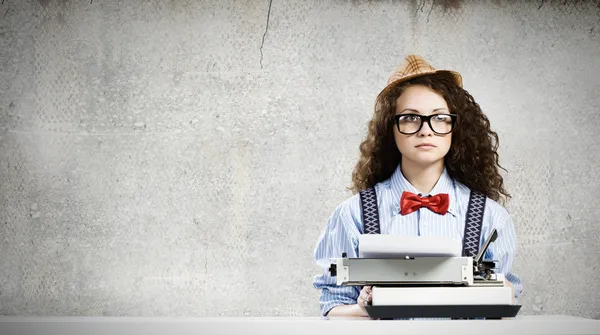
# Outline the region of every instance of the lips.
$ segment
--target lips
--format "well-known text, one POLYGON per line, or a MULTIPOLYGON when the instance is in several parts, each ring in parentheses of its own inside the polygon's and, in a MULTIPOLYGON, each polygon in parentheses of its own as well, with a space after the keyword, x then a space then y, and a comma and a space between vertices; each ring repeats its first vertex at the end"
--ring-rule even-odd
POLYGON ((420 144, 415 147, 417 148, 432 148, 436 147, 435 145, 428 143, 422 143, 424 144, 420 144))

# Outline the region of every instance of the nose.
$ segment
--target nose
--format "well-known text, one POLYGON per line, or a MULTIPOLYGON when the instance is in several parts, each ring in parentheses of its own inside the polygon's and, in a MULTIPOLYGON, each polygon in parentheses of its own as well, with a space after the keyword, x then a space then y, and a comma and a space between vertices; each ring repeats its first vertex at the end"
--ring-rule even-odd
POLYGON ((424 121, 423 121, 422 125, 419 131, 418 130, 417 136, 432 136, 434 133, 432 129, 429 126, 428 122, 424 121))

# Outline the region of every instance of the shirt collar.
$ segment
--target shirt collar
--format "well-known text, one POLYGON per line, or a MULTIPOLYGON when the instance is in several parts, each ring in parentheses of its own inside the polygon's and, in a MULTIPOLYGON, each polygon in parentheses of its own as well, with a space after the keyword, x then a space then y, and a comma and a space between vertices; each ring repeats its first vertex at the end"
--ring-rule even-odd
MULTIPOLYGON (((404 176, 401 170, 401 166, 399 163, 391 177, 391 186, 394 202, 394 213, 399 215, 400 209, 400 202, 401 196, 404 191, 410 192, 418 194, 420 193, 404 176)), ((457 216, 456 207, 456 199, 454 189, 455 182, 448 173, 446 167, 444 167, 443 172, 430 193, 421 195, 421 196, 434 195, 441 193, 445 193, 449 195, 450 201, 448 213, 454 216, 457 216)))

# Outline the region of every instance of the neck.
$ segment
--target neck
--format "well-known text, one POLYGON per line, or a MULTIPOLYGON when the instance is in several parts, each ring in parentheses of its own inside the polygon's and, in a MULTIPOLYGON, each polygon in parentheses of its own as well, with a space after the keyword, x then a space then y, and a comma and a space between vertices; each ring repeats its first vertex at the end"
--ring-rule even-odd
POLYGON ((401 170, 404 176, 410 184, 414 186, 419 193, 427 194, 431 192, 443 172, 444 166, 443 160, 430 165, 419 165, 409 161, 402 159, 401 170))

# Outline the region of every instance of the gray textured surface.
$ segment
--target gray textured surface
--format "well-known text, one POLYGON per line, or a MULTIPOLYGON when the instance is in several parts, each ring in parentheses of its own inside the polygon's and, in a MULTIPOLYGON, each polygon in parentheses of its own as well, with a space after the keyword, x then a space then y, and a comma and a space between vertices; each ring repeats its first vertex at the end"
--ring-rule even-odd
POLYGON ((334 333, 353 335, 370 333, 375 334, 412 334, 416 333, 424 335, 453 334, 469 334, 485 329, 488 335, 520 334, 527 335, 541 334, 550 335, 600 335, 600 321, 560 315, 523 315, 513 320, 459 320, 411 321, 401 320, 381 322, 370 320, 362 317, 354 318, 331 317, 326 320, 318 317, 148 317, 0 317, 0 330, 3 334, 54 335, 84 334, 88 335, 121 334, 151 335, 158 334, 227 334, 294 335, 328 335, 334 333))
POLYGON ((273 1, 268 17, 269 1, 158 1, 142 2, 92 1, 3 1, 0 8, 0 314, 8 315, 251 316, 318 316, 317 293, 310 284, 317 270, 310 257, 317 237, 335 206, 351 195, 345 191, 377 92, 382 88, 388 75, 407 53, 421 53, 437 67, 448 66, 463 73, 466 87, 485 110, 501 138, 501 162, 508 170, 506 184, 514 199, 508 204, 520 238, 515 270, 525 282, 522 314, 564 314, 600 319, 600 247, 598 167, 600 163, 600 119, 600 4, 596 1, 481 2, 477 1, 273 1))

